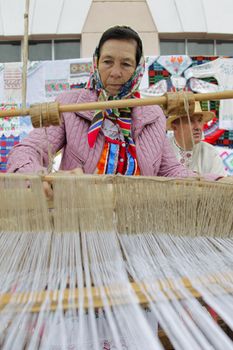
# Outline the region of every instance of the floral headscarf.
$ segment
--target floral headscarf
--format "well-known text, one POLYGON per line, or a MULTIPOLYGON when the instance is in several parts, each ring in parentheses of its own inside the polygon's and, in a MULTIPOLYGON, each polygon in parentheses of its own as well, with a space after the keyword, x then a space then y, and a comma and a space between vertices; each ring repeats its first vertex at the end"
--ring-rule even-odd
MULTIPOLYGON (((95 90, 98 94, 98 101, 117 100, 131 98, 139 98, 140 96, 138 90, 145 68, 144 56, 142 54, 140 61, 131 77, 122 87, 120 91, 117 95, 113 96, 109 96, 103 85, 99 74, 98 65, 98 49, 97 47, 93 56, 93 71, 87 84, 86 88, 88 89, 95 90)), ((119 109, 115 108, 113 109, 108 109, 104 111, 100 110, 96 110, 90 127, 88 133, 88 140, 90 147, 93 147, 99 132, 102 126, 103 121, 106 117, 113 120, 116 120, 121 129, 124 136, 129 144, 134 145, 134 143, 131 137, 131 109, 129 108, 119 109)))

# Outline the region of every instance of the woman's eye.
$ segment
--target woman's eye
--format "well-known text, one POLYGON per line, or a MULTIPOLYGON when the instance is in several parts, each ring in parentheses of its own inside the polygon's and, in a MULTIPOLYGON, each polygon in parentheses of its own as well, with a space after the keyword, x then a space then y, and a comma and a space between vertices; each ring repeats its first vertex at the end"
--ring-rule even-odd
POLYGON ((127 67, 131 67, 131 64, 129 63, 125 63, 127 62, 123 63, 123 66, 127 67))
POLYGON ((113 62, 109 60, 108 60, 104 60, 103 62, 108 65, 109 65, 113 62))

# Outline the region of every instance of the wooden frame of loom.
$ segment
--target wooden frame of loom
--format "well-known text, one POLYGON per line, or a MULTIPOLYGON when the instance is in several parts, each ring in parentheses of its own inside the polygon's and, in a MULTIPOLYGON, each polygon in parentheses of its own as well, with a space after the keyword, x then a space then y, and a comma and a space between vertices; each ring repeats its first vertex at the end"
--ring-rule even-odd
POLYGON ((196 101, 205 101, 210 100, 229 99, 233 98, 233 90, 226 90, 226 91, 210 93, 200 93, 194 94, 190 92, 176 92, 168 93, 160 97, 152 97, 140 99, 127 99, 117 100, 98 102, 94 102, 74 104, 61 105, 56 102, 38 104, 30 106, 30 108, 16 109, 5 111, 0 110, 0 117, 20 117, 29 115, 34 116, 36 127, 44 126, 40 124, 41 116, 45 115, 44 116, 45 126, 51 125, 49 123, 56 125, 58 124, 60 119, 59 116, 60 113, 71 112, 76 112, 81 111, 101 109, 102 110, 110 108, 119 108, 132 107, 152 105, 160 105, 169 110, 169 101, 168 97, 171 95, 181 102, 182 99, 186 99, 189 94, 196 101))
MULTIPOLYGON (((8 307, 16 312, 23 310, 25 305, 29 305, 26 312, 37 313, 41 310, 41 307, 45 300, 49 300, 48 304, 48 308, 43 311, 54 311, 60 308, 65 311, 71 309, 78 309, 81 304, 84 309, 89 309, 90 292, 92 297, 92 304, 94 308, 99 309, 107 305, 113 306, 130 304, 132 302, 127 297, 127 293, 114 294, 110 291, 108 286, 76 289, 70 289, 68 285, 65 290, 45 290, 33 292, 9 292, 0 295, 0 309, 3 313, 6 312, 8 307), (103 301, 100 289, 104 289, 105 298, 103 301)), ((59 179, 64 178, 68 180, 75 177, 87 183, 92 183, 97 186, 102 182, 113 183, 116 181, 121 182, 126 180, 129 183, 134 181, 142 184, 146 182, 151 184, 155 183, 167 186, 173 185, 178 188, 184 186, 189 189, 195 188, 199 194, 205 188, 214 188, 219 189, 221 194, 221 189, 229 190, 230 197, 233 189, 231 185, 219 183, 212 183, 199 178, 176 179, 153 177, 142 177, 105 176, 91 175, 78 176, 72 175, 71 177, 51 175, 38 177, 42 180, 46 180, 55 184, 59 179)), ((129 282, 132 290, 138 300, 136 302, 145 307, 151 302, 157 302, 156 297, 150 293, 150 285, 148 289, 146 284, 133 282, 129 282)), ((164 296, 171 300, 170 291, 174 295, 174 299, 182 299, 183 297, 174 285, 173 281, 168 279, 166 280, 158 280, 154 282, 158 290, 162 292, 164 296)), ((193 286, 189 279, 184 277, 179 282, 190 295, 202 302, 201 296, 193 286)), ((164 331, 161 328, 158 333, 159 339, 164 345, 166 349, 172 349, 169 339, 164 331)), ((0 178, 10 178, 15 179, 20 178, 30 182, 31 176, 22 174, 0 174, 0 178)), ((217 321, 220 327, 229 331, 224 322, 218 317, 217 321)), ((31 189, 25 187, 24 191, 28 197, 32 197, 31 189)), ((115 286, 122 291, 124 291, 124 286, 115 286)), ((207 276, 207 280, 210 281, 210 276, 207 276)), ((53 202, 49 204, 54 208, 53 202)), ((212 276, 213 282, 216 276, 212 276)), ((114 287, 110 285, 110 290, 114 287)), ((6 189, 7 192, 12 189, 6 189)), ((225 291, 228 293, 233 291, 225 291)))
MULTIPOLYGON (((50 303, 49 308, 44 311, 55 311, 62 304, 62 308, 64 311, 73 308, 78 309, 81 304, 84 309, 90 308, 89 295, 91 291, 94 309, 104 308, 107 305, 111 306, 124 305, 131 303, 124 293, 118 293, 118 295, 111 293, 108 286, 101 287, 80 288, 70 289, 68 287, 62 291, 63 296, 62 303, 58 295, 59 290, 43 290, 34 292, 30 292, 30 300, 31 306, 28 310, 28 312, 37 313, 39 312, 44 301, 49 299, 50 303), (103 289, 106 296, 105 302, 102 300, 101 291, 102 287, 103 289)), ((23 308, 23 306, 29 302, 29 292, 10 292, 6 293, 0 294, 0 310, 3 310, 7 305, 11 305, 15 311, 20 312, 23 308)), ((149 305, 150 302, 156 302, 157 300, 156 296, 150 295, 149 299, 146 294, 147 294, 149 290, 146 283, 142 284, 143 283, 130 282, 130 286, 138 299, 136 303, 145 307, 149 305)), ((174 300, 180 300, 184 298, 174 285, 174 281, 168 280, 158 280, 154 282, 158 290, 164 293, 168 300, 173 300, 169 294, 168 296, 168 291, 174 292, 174 300)), ((194 298, 202 300, 200 293, 195 289, 187 276, 179 280, 179 282, 194 298)), ((124 290, 125 285, 115 285, 119 289, 124 290)), ((233 292, 233 290, 225 290, 226 294, 233 292)), ((215 279, 214 274, 211 278, 215 279)), ((209 280, 210 276, 205 277, 209 280)), ((114 286, 110 285, 112 289, 114 286)), ((233 275, 231 277, 232 280, 233 275)))
MULTIPOLYGON (((88 309, 88 296, 90 289, 84 288, 82 291, 78 289, 72 290, 67 288, 63 292, 63 296, 62 303, 56 296, 58 291, 50 291, 46 290, 30 293, 5 293, 0 296, 0 311, 10 304, 18 313, 29 300, 29 294, 30 294, 31 305, 30 312, 35 313, 39 312, 43 301, 48 298, 50 301, 49 311, 55 311, 60 305, 64 311, 70 308, 78 308, 81 302, 84 308, 88 309)), ((52 113, 56 120, 56 113, 71 112, 81 110, 87 110, 99 108, 102 109, 114 107, 137 106, 157 104, 166 105, 166 97, 145 99, 113 101, 107 102, 59 106, 56 104, 51 107, 47 105, 37 107, 37 120, 39 117, 39 126, 41 126, 41 114, 44 113, 47 119, 47 113, 49 109, 54 109, 52 113)), ((204 186, 224 188, 230 188, 228 184, 209 183, 198 177, 194 179, 163 179, 156 178, 157 182, 173 182, 177 186, 181 185, 192 186, 194 183, 199 192, 204 186)), ((151 300, 156 302, 156 298, 150 297, 150 301, 146 295, 147 289, 146 285, 137 284, 136 282, 131 282, 130 284, 140 304, 146 306, 151 300)), ((202 94, 196 94, 195 99, 200 101, 208 99, 229 98, 233 98, 233 91, 229 91, 224 93, 202 94)), ((129 302, 125 296, 120 294, 119 299, 109 294, 107 286, 104 287, 107 297, 106 302, 111 305, 121 305, 129 302)), ((104 303, 100 296, 100 290, 96 287, 90 287, 95 309, 104 308, 104 303)), ((200 299, 200 294, 193 287, 188 278, 183 278, 181 282, 185 289, 195 298, 200 299)), ((9 116, 21 116, 31 114, 30 109, 22 110, 0 111, 0 117, 9 116)), ((176 299, 183 298, 174 287, 172 282, 168 280, 165 283, 174 294, 176 299)), ((163 343, 166 344, 166 349, 170 349, 169 341, 164 332, 160 329, 159 336, 163 343)), ((56 176, 50 175, 40 177, 43 180, 51 182, 56 181, 56 176)), ((156 283, 166 296, 166 292, 164 289, 164 281, 160 282, 156 280, 156 283)), ((155 181, 154 177, 141 177, 140 181, 148 180, 155 181)), ((26 179, 30 181, 30 176, 26 175, 20 175, 26 179)), ((49 202, 48 207, 53 209, 53 202, 49 202)), ((94 177, 85 175, 86 179, 94 177)), ((25 191, 30 194, 30 188, 25 191)), ((1 176, 10 176, 12 175, 0 175, 1 176)), ((222 322, 219 318, 218 322, 222 322)))
MULTIPOLYGON (((73 175, 68 177, 63 175, 57 176, 50 175, 44 176, 17 174, 0 174, 0 180, 8 179, 15 180, 19 179, 25 181, 25 184, 30 183, 30 179, 37 178, 42 181, 46 180, 55 183, 61 179, 67 181, 68 186, 70 180, 75 179, 85 185, 84 187, 89 188, 90 186, 109 185, 119 185, 123 184, 127 189, 130 185, 139 184, 138 194, 142 193, 144 187, 148 185, 148 191, 157 186, 161 186, 165 189, 167 188, 168 192, 181 198, 172 198, 175 200, 183 200, 183 189, 187 189, 185 196, 187 201, 195 191, 197 195, 197 200, 201 197, 203 189, 207 189, 207 193, 211 196, 213 188, 220 195, 225 190, 230 199, 233 195, 233 186, 229 184, 205 181, 199 178, 176 179, 160 177, 125 177, 117 175, 91 175, 77 176, 73 175), (170 192, 171 188, 178 189, 178 192, 170 192)), ((80 304, 80 295, 82 295, 84 308, 88 308, 88 294, 91 291, 95 308, 100 308, 104 306, 103 302, 100 295, 100 288, 91 286, 91 290, 87 288, 83 288, 82 291, 75 289, 71 290, 68 288, 63 291, 63 300, 62 305, 65 310, 71 307, 78 307, 80 304), (73 294, 72 298, 69 293, 73 294)), ((36 301, 32 303, 31 312, 38 312, 43 301, 47 298, 52 301, 50 310, 54 310, 58 305, 57 291, 44 290, 30 293, 30 299, 36 301)), ((15 303, 14 307, 20 310, 23 304, 28 303, 28 296, 26 292, 19 293, 9 292, 0 295, 0 309, 2 309, 8 304, 15 303)), ((156 301, 152 296, 149 301, 147 295, 147 284, 139 284, 135 282, 130 282, 131 287, 138 299, 138 303, 145 305, 151 300, 156 301)), ((171 290, 177 299, 182 299, 182 297, 176 289, 172 280, 158 280, 154 282, 158 290, 163 291, 166 295, 166 289, 171 290)), ((128 303, 127 297, 119 294, 119 298, 111 293, 106 285, 104 289, 107 296, 107 303, 116 305, 128 303)), ((200 298, 200 294, 195 289, 188 278, 184 277, 179 280, 182 286, 186 289, 196 298, 200 298)), ((26 185, 24 190, 23 188, 21 195, 25 197, 30 209, 30 202, 33 201, 33 192, 26 185)), ((214 281, 218 276, 208 276, 209 282, 214 281)), ((53 202, 48 202, 48 208, 54 208, 53 202)), ((7 193, 13 189, 7 188, 0 188, 7 193)), ((233 279, 232 275, 226 275, 227 278, 233 279)), ((156 199, 156 201, 165 200, 164 198, 156 199)), ((233 208, 229 214, 233 213, 233 208)), ((122 285, 119 289, 123 290, 122 285)))
MULTIPOLYGON (((61 113, 68 112, 91 110, 99 109, 114 108, 132 107, 150 105, 158 104, 167 107, 168 100, 166 96, 162 96, 160 97, 154 97, 143 99, 133 99, 99 102, 95 102, 79 104, 64 105, 62 106, 56 103, 45 104, 37 105, 36 114, 38 126, 43 126, 41 122, 41 113, 48 117, 48 112, 52 114, 52 118, 50 117, 49 116, 47 126, 54 116, 56 120, 56 115, 61 113)), ((227 91, 215 93, 199 94, 192 94, 196 101, 198 101, 233 98, 233 90, 231 91, 227 91)), ((9 117, 24 116, 34 114, 36 113, 31 111, 33 106, 28 109, 18 109, 7 111, 0 111, 0 117, 8 116, 9 117)), ((203 179, 196 177, 198 178, 181 180, 177 179, 166 179, 165 181, 172 181, 178 185, 182 183, 188 185, 192 185, 194 180, 198 185, 199 189, 207 183, 203 179)), ((141 295, 139 288, 135 283, 132 286, 139 298, 139 302, 143 304, 146 303, 145 296, 141 295)), ((0 296, 0 309, 4 305, 9 302, 10 294, 6 293, 5 295, 0 296)), ((48 175, 46 176, 42 176, 42 180, 52 182, 57 178, 52 175, 48 175)), ((198 297, 196 291, 192 289, 187 280, 183 282, 189 290, 192 290, 193 296, 198 297)), ((92 289, 93 295, 98 296, 98 291, 96 288, 92 289)), ((100 302, 96 296, 96 307, 100 307, 100 302)), ((229 186, 229 184, 224 185, 220 184, 211 184, 211 186, 229 186)), ((185 100, 185 93, 180 94, 176 93, 172 93, 178 95, 180 100, 181 94, 185 100)), ((48 203, 49 208, 53 208, 53 204, 50 200, 48 203)), ((147 180, 154 180, 154 178, 147 177, 147 180)), ((163 179, 156 178, 157 181, 164 181, 163 179)), ((78 293, 76 290, 75 295, 78 300, 78 293)), ((43 295, 50 292, 43 291, 42 295, 43 295)), ((27 176, 23 175, 26 179, 30 178, 27 176)), ((67 303, 65 302, 66 307, 68 307, 67 303)), ((143 177, 140 178, 143 182, 143 177)))
MULTIPOLYGON (((81 304, 83 308, 88 309, 90 305, 89 300, 89 293, 90 291, 93 299, 93 307, 97 309, 104 308, 105 304, 112 306, 123 305, 131 303, 123 293, 119 293, 116 295, 110 292, 108 286, 103 287, 106 297, 106 299, 104 303, 101 296, 101 287, 80 288, 72 289, 67 288, 62 291, 63 296, 62 303, 62 309, 67 310, 71 308, 79 308, 81 304)), ((41 290, 43 291, 30 292, 30 297, 31 307, 27 312, 37 313, 40 311, 42 303, 46 300, 50 300, 49 312, 56 310, 61 303, 57 295, 59 290, 50 291, 48 290, 41 290)), ((28 292, 7 292, 9 293, 0 294, 0 311, 7 305, 12 305, 17 312, 23 309, 24 305, 29 302, 28 292), (14 302, 12 299, 13 296, 14 302)), ((157 298, 151 295, 149 299, 146 295, 149 289, 146 283, 142 284, 143 283, 130 282, 131 287, 138 299, 137 303, 143 306, 147 306, 151 302, 156 302, 157 298)), ((174 299, 179 300, 183 299, 182 295, 175 287, 173 281, 168 279, 166 280, 158 280, 154 282, 158 290, 162 292, 166 295, 168 300, 173 299, 167 293, 168 290, 174 292, 174 299)), ((186 276, 180 280, 181 285, 196 299, 201 299, 200 293, 193 287, 191 282, 186 276)), ((117 288, 124 290, 125 285, 116 285, 117 288)), ((233 290, 229 290, 225 293, 232 293, 233 290)), ((214 274, 212 278, 215 279, 214 274)), ((210 275, 206 277, 209 279, 210 275)))

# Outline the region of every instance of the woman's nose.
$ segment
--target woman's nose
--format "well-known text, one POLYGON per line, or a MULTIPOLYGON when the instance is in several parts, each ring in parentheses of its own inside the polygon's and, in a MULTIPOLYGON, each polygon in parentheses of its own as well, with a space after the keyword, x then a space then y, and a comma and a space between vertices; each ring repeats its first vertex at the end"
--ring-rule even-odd
POLYGON ((112 68, 110 74, 112 77, 120 77, 122 75, 121 71, 121 67, 117 64, 115 64, 112 68))

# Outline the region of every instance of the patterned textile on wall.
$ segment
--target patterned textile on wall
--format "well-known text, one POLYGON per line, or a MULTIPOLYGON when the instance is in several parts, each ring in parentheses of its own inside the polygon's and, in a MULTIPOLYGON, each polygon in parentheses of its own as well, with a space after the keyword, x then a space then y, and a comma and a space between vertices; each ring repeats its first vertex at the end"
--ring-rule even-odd
POLYGON ((53 100, 58 95, 63 92, 69 91, 75 89, 84 88, 88 80, 92 66, 92 62, 90 58, 85 59, 52 61, 50 61, 45 63, 46 68, 44 73, 45 75, 45 95, 46 99, 53 100))
POLYGON ((70 90, 70 88, 69 84, 66 80, 60 79, 56 79, 58 80, 48 80, 45 82, 45 86, 46 98, 54 97, 62 92, 64 92, 70 90))
MULTIPOLYGON (((92 58, 85 59, 60 60, 56 61, 46 61, 30 62, 28 66, 27 83, 27 107, 34 103, 46 102, 53 101, 60 93, 75 89, 84 87, 88 79, 92 63, 92 58)), ((0 108, 5 110, 15 108, 21 108, 22 94, 21 96, 22 62, 10 63, 0 65, 0 101, 2 101, 0 108)), ((32 129, 31 119, 29 117, 8 118, 0 118, 0 172, 6 172, 7 157, 12 147, 26 137, 32 129)))
POLYGON ((55 99, 60 93, 70 91, 70 90, 84 88, 88 80, 92 66, 92 61, 91 58, 84 59, 60 60, 56 61, 44 61, 44 72, 45 96, 44 100, 51 101, 55 99))
POLYGON ((90 73, 92 68, 92 61, 88 61, 90 62, 79 62, 71 63, 70 66, 70 90, 76 89, 79 88, 84 88, 89 78, 90 73))
MULTIPOLYGON (((7 156, 12 147, 18 143, 19 143, 20 139, 19 124, 19 118, 14 118, 6 117, 4 118, 0 118, 0 172, 6 172, 6 170, 7 156)), ((0 104, 0 110, 6 110, 13 109, 17 108, 17 104, 12 104, 8 103, 10 104, 0 104)))
POLYGON ((225 168, 229 175, 233 175, 233 152, 232 148, 224 147, 219 147, 219 154, 221 157, 223 161, 225 168))
MULTIPOLYGON (((212 121, 205 125, 204 131, 205 141, 206 141, 214 145, 223 146, 228 146, 229 148, 233 148, 233 131, 219 130, 219 101, 205 101, 201 103, 203 110, 210 110, 214 112, 216 116, 212 121)), ((166 81, 167 85, 167 91, 173 91, 178 90, 171 86, 171 75, 167 69, 163 66, 156 60, 150 65, 148 74, 149 76, 149 83, 150 87, 156 84, 161 84, 162 81, 166 81)), ((219 56, 191 56, 192 63, 189 67, 200 65, 217 59, 219 56)), ((217 81, 214 77, 205 78, 199 79, 204 82, 217 85, 217 81)), ((184 90, 192 90, 192 85, 190 86, 188 81, 185 86, 184 90)), ((171 58, 173 57, 173 61, 178 58, 183 56, 170 56, 171 58)), ((183 74, 180 75, 183 76, 183 74)))
MULTIPOLYGON (((28 115, 27 117, 8 117, 0 118, 0 172, 6 172, 6 166, 8 153, 10 152, 11 148, 20 142, 23 138, 27 136, 32 129, 31 119, 28 115)), ((20 109, 22 104, 13 103, 0 103, 0 110, 5 110, 20 109)))
POLYGON ((18 136, 11 136, 7 137, 3 135, 0 138, 0 172, 6 172, 7 156, 11 149, 13 147, 20 142, 20 137, 18 136))

